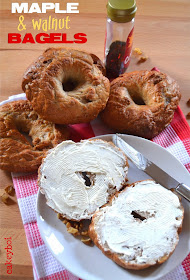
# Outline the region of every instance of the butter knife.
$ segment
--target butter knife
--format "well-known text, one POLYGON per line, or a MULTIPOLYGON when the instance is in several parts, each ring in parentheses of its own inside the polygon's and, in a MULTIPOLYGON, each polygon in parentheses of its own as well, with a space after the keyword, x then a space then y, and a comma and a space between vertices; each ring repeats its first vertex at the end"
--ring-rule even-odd
POLYGON ((134 163, 136 167, 146 173, 158 183, 167 188, 167 181, 170 181, 173 186, 174 190, 182 196, 189 201, 190 201, 190 187, 183 183, 181 183, 176 180, 155 164, 149 160, 142 154, 136 150, 131 146, 127 143, 120 137, 116 134, 115 133, 112 137, 112 139, 113 143, 125 153, 130 160, 134 163))

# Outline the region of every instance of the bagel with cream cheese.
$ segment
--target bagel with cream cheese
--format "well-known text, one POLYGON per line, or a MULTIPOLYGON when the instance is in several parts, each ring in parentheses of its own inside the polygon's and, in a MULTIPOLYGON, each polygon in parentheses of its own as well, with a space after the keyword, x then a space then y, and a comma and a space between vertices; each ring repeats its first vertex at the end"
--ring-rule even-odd
POLYGON ((122 151, 111 143, 98 139, 94 140, 86 140, 76 143, 72 141, 65 141, 58 145, 50 151, 44 159, 39 169, 39 176, 38 183, 42 194, 45 194, 47 205, 67 219, 72 220, 79 221, 83 219, 90 219, 96 210, 107 202, 114 193, 122 188, 126 181, 128 166, 127 158, 122 151))
POLYGON ((156 71, 147 71, 144 70, 140 71, 135 71, 130 73, 126 73, 120 76, 111 82, 110 95, 105 110, 101 113, 101 117, 104 123, 117 131, 139 136, 150 139, 160 133, 172 120, 176 109, 179 103, 181 96, 178 85, 175 80, 163 73, 156 71))
POLYGON ((68 128, 62 125, 56 125, 40 118, 38 114, 34 111, 28 100, 20 100, 4 104, 5 105, 0 106, 0 168, 12 172, 29 172, 36 171, 42 162, 42 159, 45 155, 46 151, 56 146, 56 145, 69 137, 69 132, 68 128))
POLYGON ((168 259, 175 249, 177 245, 183 222, 184 210, 179 200, 178 196, 171 191, 154 182, 153 180, 144 180, 126 187, 124 190, 112 197, 108 204, 96 211, 92 218, 92 221, 89 227, 89 236, 105 255, 124 268, 137 270, 146 268, 153 265, 162 263, 168 259))
POLYGON ((59 124, 71 124, 89 122, 92 120, 105 108, 109 95, 110 84, 108 79, 102 74, 106 72, 103 64, 97 56, 81 51, 63 48, 50 48, 45 51, 26 71, 23 78, 22 87, 27 97, 31 102, 34 109, 43 119, 59 124))

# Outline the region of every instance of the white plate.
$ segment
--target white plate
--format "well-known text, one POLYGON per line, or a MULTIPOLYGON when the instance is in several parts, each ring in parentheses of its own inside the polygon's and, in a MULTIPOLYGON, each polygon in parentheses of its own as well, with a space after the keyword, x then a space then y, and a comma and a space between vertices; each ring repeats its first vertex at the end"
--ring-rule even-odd
MULTIPOLYGON (((165 275, 181 263, 190 251, 190 238, 189 234, 190 228, 190 220, 189 203, 183 199, 182 202, 185 209, 185 213, 183 227, 177 247, 173 254, 166 262, 161 265, 139 271, 125 270, 106 257, 96 246, 90 247, 84 244, 66 231, 66 227, 57 217, 56 213, 46 205, 45 197, 39 191, 37 202, 37 222, 42 238, 49 249, 55 257, 64 267, 77 276, 85 280, 115 280, 117 279, 122 280, 143 279, 141 278, 152 279, 157 279, 165 275)), ((190 175, 181 163, 173 156, 163 148, 156 144, 148 140, 133 136, 123 135, 123 138, 132 146, 145 154, 148 159, 161 166, 178 180, 189 185, 190 179, 190 175)), ((135 167, 130 162, 128 177, 130 182, 150 178, 135 167)), ((111 141, 111 135, 106 135, 95 137, 111 141)))

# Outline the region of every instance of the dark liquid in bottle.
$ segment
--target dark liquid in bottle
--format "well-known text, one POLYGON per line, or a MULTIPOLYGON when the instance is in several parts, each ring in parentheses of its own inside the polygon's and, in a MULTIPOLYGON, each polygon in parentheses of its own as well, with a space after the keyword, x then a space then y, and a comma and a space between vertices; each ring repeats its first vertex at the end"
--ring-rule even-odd
POLYGON ((110 46, 108 54, 106 58, 106 75, 110 80, 115 78, 124 73, 125 72, 124 61, 124 57, 126 49, 126 42, 118 41, 114 41, 110 46))

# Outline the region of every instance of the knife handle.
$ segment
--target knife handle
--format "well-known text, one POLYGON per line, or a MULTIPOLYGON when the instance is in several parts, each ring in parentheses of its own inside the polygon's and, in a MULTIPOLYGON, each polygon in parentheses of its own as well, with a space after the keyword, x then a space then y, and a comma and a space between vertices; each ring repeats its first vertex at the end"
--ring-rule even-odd
POLYGON ((190 187, 189 187, 186 185, 182 183, 180 184, 176 187, 176 191, 190 202, 190 187))

